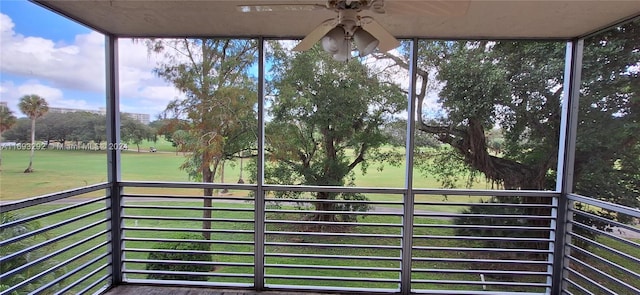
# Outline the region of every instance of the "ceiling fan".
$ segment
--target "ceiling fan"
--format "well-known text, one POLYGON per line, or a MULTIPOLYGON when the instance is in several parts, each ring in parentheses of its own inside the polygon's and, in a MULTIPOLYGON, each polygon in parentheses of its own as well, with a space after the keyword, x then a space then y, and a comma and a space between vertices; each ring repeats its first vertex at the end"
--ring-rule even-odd
POLYGON ((389 1, 385 4, 385 0, 329 0, 324 4, 302 4, 301 2, 289 4, 239 5, 238 10, 242 12, 258 12, 285 11, 289 12, 318 10, 323 9, 331 10, 337 13, 337 17, 326 20, 309 33, 304 39, 293 48, 294 51, 304 51, 309 49, 320 40, 323 49, 332 55, 335 60, 346 61, 351 57, 352 47, 352 40, 355 44, 360 57, 370 54, 377 48, 383 53, 399 46, 400 42, 371 16, 361 15, 361 12, 366 10, 378 14, 390 13, 397 14, 444 14, 453 15, 466 13, 469 0, 455 1, 434 0, 416 1, 389 1))

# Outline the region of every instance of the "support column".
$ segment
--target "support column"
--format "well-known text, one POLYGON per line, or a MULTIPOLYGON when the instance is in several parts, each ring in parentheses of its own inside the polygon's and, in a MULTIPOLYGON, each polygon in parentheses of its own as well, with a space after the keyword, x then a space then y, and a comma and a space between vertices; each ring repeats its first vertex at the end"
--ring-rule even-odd
POLYGON ((414 38, 411 43, 410 66, 409 70, 410 80, 408 99, 407 118, 406 152, 405 159, 406 163, 405 180, 405 191, 403 209, 402 246, 400 285, 400 290, 402 294, 411 294, 411 289, 412 248, 413 240, 413 219, 414 209, 413 178, 415 135, 415 126, 417 118, 422 114, 416 114, 416 94, 417 74, 416 74, 418 50, 418 39, 414 38))
POLYGON ((552 287, 551 294, 562 294, 563 280, 566 274, 565 267, 568 261, 565 257, 569 252, 568 242, 566 233, 571 230, 569 222, 571 218, 568 211, 570 205, 567 197, 573 190, 574 165, 578 116, 579 109, 578 105, 580 93, 582 62, 584 40, 580 39, 568 42, 566 51, 564 81, 564 92, 562 100, 562 111, 558 159, 556 190, 560 192, 555 231, 553 254, 552 287))
POLYGON ((258 140, 257 144, 258 148, 257 157, 257 176, 256 174, 257 185, 254 202, 255 206, 254 210, 254 288, 259 291, 264 290, 264 253, 265 249, 264 245, 265 239, 265 196, 263 188, 264 182, 264 101, 265 69, 264 38, 259 38, 258 43, 258 124, 257 128, 258 140))
POLYGON ((110 209, 108 212, 110 219, 109 227, 110 233, 110 243, 109 245, 112 282, 114 286, 121 284, 123 280, 122 270, 123 266, 122 261, 122 245, 121 216, 122 211, 121 202, 121 189, 120 185, 121 177, 120 152, 120 123, 118 73, 118 51, 117 38, 112 35, 105 35, 105 42, 106 93, 106 120, 107 164, 107 178, 110 185, 108 191, 107 205, 110 209))

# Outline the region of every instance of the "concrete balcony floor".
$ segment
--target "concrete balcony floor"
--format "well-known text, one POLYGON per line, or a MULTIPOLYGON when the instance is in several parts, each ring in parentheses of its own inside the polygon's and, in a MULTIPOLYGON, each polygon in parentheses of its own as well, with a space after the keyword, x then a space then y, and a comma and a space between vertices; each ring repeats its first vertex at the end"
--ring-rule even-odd
POLYGON ((197 287, 177 287, 159 286, 137 285, 121 285, 111 289, 104 295, 296 295, 300 294, 311 295, 339 295, 342 293, 318 293, 306 292, 280 291, 266 291, 260 292, 248 290, 240 290, 220 289, 197 287))

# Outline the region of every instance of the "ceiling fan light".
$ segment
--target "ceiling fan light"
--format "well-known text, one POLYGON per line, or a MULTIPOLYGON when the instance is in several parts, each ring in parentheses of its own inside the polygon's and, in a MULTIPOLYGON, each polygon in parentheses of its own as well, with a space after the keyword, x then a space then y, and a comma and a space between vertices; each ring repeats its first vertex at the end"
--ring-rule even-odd
POLYGON ((351 52, 350 43, 348 40, 344 40, 344 41, 337 52, 333 54, 333 58, 334 60, 342 62, 346 61, 350 58, 351 52))
POLYGON ((345 30, 341 27, 335 27, 324 36, 321 41, 322 48, 327 52, 332 53, 330 54, 335 54, 341 50, 345 46, 344 43, 346 43, 345 36, 345 30))
POLYGON ((361 28, 356 30, 353 37, 359 52, 359 56, 362 57, 367 55, 373 52, 379 44, 379 40, 372 35, 368 32, 361 28))

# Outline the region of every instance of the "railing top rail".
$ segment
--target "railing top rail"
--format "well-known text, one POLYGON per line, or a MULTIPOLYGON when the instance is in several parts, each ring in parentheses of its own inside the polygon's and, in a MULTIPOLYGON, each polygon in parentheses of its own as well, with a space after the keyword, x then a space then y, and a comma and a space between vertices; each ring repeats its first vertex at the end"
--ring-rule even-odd
MULTIPOLYGON (((494 190, 472 189, 450 189, 428 188, 414 188, 413 193, 417 195, 463 195, 486 196, 505 196, 558 197, 561 192, 553 191, 523 190, 494 190)), ((337 193, 344 192, 373 193, 396 194, 402 194, 406 193, 406 188, 380 187, 358 187, 334 186, 286 185, 266 184, 261 187, 266 191, 286 191, 309 192, 333 192, 337 193)), ((126 187, 145 187, 168 188, 189 188, 196 189, 209 188, 245 190, 256 190, 257 184, 212 183, 192 182, 171 182, 149 181, 123 181, 119 184, 126 187)))
POLYGON ((4 213, 9 212, 42 204, 51 202, 76 196, 104 189, 109 187, 109 183, 104 182, 96 184, 77 188, 76 188, 54 193, 44 195, 22 200, 7 203, 3 204, 0 204, 0 213, 4 213))
POLYGON ((600 200, 580 195, 576 194, 569 194, 567 199, 583 203, 600 207, 604 209, 610 210, 625 214, 636 218, 640 218, 640 209, 636 208, 633 208, 622 205, 600 200))

